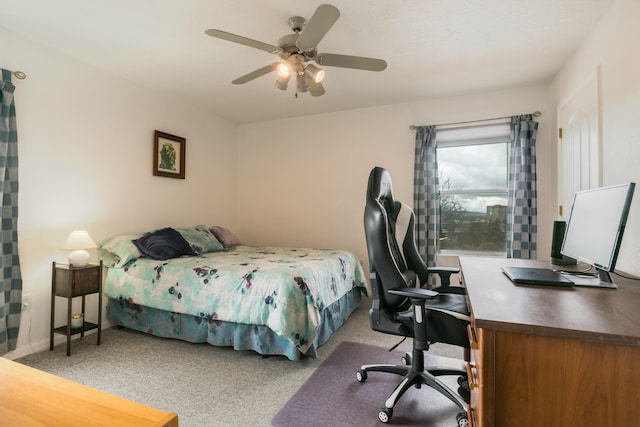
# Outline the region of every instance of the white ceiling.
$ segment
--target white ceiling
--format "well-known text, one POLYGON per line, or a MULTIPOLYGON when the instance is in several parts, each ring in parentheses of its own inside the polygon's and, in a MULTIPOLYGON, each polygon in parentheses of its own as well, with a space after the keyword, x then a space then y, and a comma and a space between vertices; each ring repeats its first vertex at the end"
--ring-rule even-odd
POLYGON ((294 84, 286 92, 276 89, 274 75, 266 75, 243 85, 231 85, 233 79, 273 62, 278 57, 263 51, 209 37, 203 30, 216 28, 271 44, 290 31, 286 21, 295 14, 309 19, 321 1, 279 0, 0 0, 0 26, 68 54, 143 86, 198 106, 237 123, 244 123, 404 102, 549 81, 615 0, 330 0, 341 12, 340 18, 319 45, 318 51, 381 58, 387 60, 388 68, 380 73, 325 66, 325 96, 313 98, 307 92, 294 99, 294 84))

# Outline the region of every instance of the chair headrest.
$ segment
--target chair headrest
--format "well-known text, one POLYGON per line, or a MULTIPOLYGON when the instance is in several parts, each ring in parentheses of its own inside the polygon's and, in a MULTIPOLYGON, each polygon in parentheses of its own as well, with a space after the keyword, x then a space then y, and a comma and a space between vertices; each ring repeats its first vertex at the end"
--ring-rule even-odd
POLYGON ((368 184, 368 199, 371 201, 377 201, 379 200, 387 202, 389 206, 393 206, 394 203, 391 177, 388 171, 381 167, 374 167, 370 174, 368 184))

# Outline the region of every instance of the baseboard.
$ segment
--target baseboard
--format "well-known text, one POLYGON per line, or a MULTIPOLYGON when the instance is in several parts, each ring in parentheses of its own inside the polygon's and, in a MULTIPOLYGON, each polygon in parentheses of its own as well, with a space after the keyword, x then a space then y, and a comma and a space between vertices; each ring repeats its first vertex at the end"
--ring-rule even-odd
MULTIPOLYGON (((10 360, 14 360, 36 353, 49 350, 50 346, 49 338, 36 343, 29 343, 29 345, 21 347, 2 356, 3 357, 10 360)), ((54 336, 54 346, 61 344, 66 343, 66 337, 63 335, 55 333, 54 336)), ((113 326, 108 320, 101 323, 103 331, 113 326)), ((89 331, 85 332, 85 337, 94 334, 98 331, 94 329, 89 331)), ((72 337, 72 342, 80 338, 79 334, 72 337)))

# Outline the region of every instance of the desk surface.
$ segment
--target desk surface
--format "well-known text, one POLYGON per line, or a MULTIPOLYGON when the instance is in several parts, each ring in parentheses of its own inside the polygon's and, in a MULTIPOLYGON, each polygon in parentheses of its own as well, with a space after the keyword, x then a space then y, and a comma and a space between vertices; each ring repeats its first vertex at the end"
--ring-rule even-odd
POLYGON ((135 426, 179 427, 177 414, 162 411, 73 382, 0 357, 0 423, 4 426, 135 426))
POLYGON ((460 257, 460 264, 472 310, 477 326, 491 329, 576 339, 640 347, 640 282, 612 276, 619 287, 618 289, 603 289, 584 287, 562 288, 543 286, 526 286, 513 284, 500 270, 503 265, 553 268, 549 263, 537 261, 494 258, 460 257))

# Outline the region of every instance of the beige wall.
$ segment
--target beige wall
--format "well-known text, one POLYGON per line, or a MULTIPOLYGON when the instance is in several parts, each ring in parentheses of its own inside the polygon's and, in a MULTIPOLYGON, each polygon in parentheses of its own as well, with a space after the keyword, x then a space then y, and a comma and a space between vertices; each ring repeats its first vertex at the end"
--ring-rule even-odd
MULTIPOLYGON (((553 81, 551 86, 554 105, 562 105, 599 67, 601 75, 600 97, 602 112, 603 172, 603 185, 611 185, 624 182, 633 181, 640 185, 640 97, 640 58, 637 54, 637 48, 640 44, 640 27, 637 22, 640 15, 640 2, 636 0, 618 0, 601 20, 598 25, 553 81)), ((618 261, 617 269, 640 276, 640 188, 636 188, 635 194, 618 261)), ((556 127, 555 116, 552 126, 556 127)))
MULTIPOLYGON (((150 230, 154 227, 222 224, 236 228, 236 125, 158 94, 152 94, 124 80, 57 52, 0 29, 0 57, 4 68, 24 71, 28 76, 26 80, 16 82, 15 98, 17 113, 20 165, 19 219, 18 224, 20 260, 23 277, 23 294, 32 294, 32 310, 23 314, 16 355, 48 348, 50 305, 51 261, 65 262, 67 253, 58 248, 73 229, 87 229, 96 242, 115 234, 150 230), (155 129, 186 137, 186 181, 152 176, 152 155, 153 133, 155 129)), ((64 324, 63 300, 59 298, 58 325, 64 324)), ((90 319, 95 302, 86 315, 90 319)))
POLYGON ((243 125, 239 129, 238 155, 240 160, 238 172, 238 223, 244 240, 256 244, 296 245, 344 248, 353 251, 364 261, 367 257, 362 219, 368 175, 373 166, 383 166, 391 172, 396 198, 413 205, 413 171, 415 132, 408 129, 410 124, 434 124, 499 117, 541 111, 537 146, 538 150, 540 257, 549 259, 551 217, 546 208, 555 197, 551 171, 555 163, 555 149, 550 148, 548 123, 552 113, 547 84, 506 90, 404 104, 243 125))

